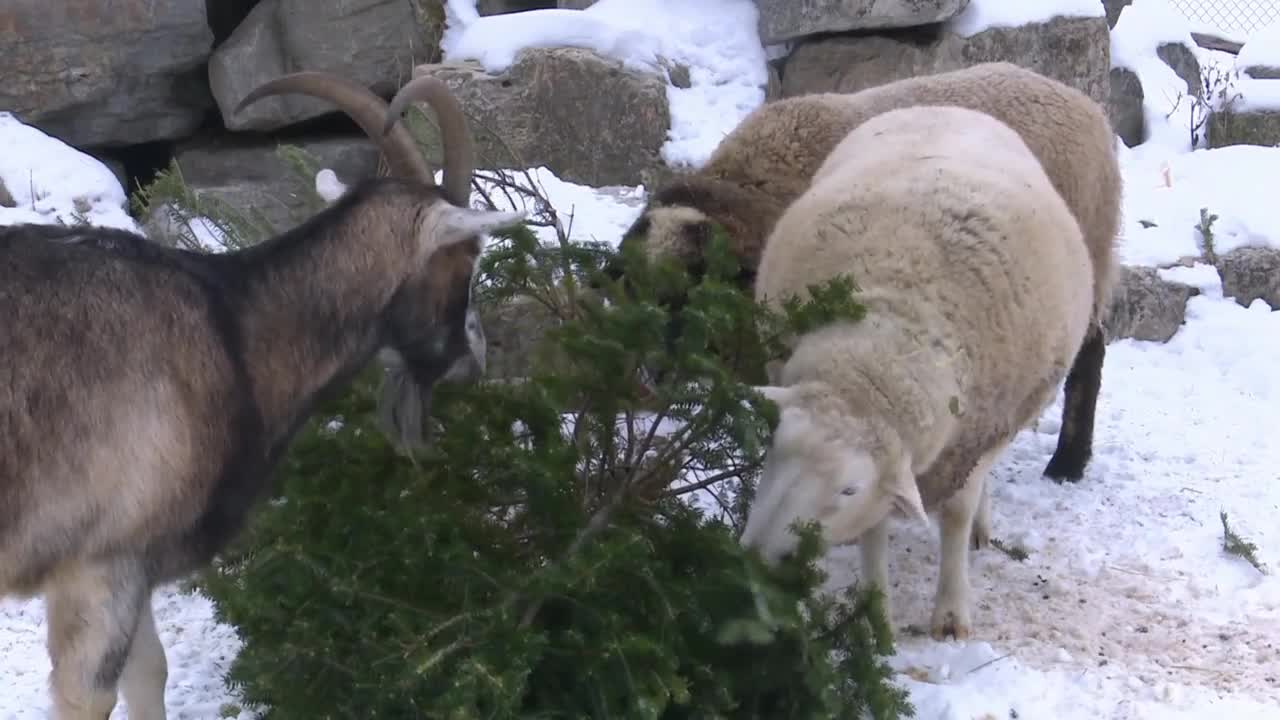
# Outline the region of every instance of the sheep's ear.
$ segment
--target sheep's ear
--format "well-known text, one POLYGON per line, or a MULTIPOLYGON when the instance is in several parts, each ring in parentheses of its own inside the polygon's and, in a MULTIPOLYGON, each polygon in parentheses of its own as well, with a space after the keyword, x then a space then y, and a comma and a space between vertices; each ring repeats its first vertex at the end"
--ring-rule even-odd
POLYGON ((928 528, 930 524, 916 481, 908 462, 904 461, 898 472, 894 473, 890 486, 886 488, 895 509, 908 517, 921 523, 928 528))
POLYGON ((794 397, 794 389, 789 386, 766 385, 762 386, 754 386, 754 390, 781 407, 787 406, 794 397))
POLYGON ((527 217, 527 211, 493 211, 465 208, 442 202, 436 205, 429 214, 423 229, 423 239, 430 251, 437 250, 501 228, 517 225, 527 217))

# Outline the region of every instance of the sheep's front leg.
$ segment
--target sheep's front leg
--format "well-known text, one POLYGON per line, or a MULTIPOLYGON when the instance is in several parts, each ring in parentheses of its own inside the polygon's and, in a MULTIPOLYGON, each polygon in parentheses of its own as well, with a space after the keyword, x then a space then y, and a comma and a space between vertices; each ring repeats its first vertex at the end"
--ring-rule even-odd
POLYGON ((131 642, 148 592, 139 564, 131 559, 117 558, 82 565, 61 574, 47 589, 48 649, 52 665, 50 676, 55 720, 106 720, 116 705, 118 683, 131 651, 131 642))
POLYGON ((892 625, 892 601, 888 578, 888 521, 884 520, 864 533, 859 540, 862 572, 864 584, 876 586, 882 592, 886 618, 892 625))
POLYGON ((990 483, 985 481, 974 519, 971 536, 973 549, 980 550, 989 547, 992 535, 990 517, 990 483))
POLYGON ((142 606, 130 653, 121 678, 122 691, 130 720, 166 720, 164 694, 167 677, 167 662, 164 649, 158 635, 149 598, 142 606))
POLYGON ((939 641, 950 635, 959 640, 967 639, 973 631, 970 612, 969 549, 975 533, 975 517, 988 511, 982 512, 984 503, 988 503, 986 484, 991 467, 1005 446, 1001 445, 983 456, 970 473, 963 488, 942 504, 940 528, 940 569, 930 634, 939 641))

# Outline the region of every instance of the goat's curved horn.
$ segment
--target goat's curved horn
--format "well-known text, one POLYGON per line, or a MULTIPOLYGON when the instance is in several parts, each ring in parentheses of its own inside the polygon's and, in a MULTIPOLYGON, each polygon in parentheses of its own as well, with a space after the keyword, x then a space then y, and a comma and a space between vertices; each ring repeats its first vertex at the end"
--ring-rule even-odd
POLYGON ((440 128, 444 159, 442 186, 445 195, 453 204, 465 207, 469 205, 471 179, 475 169, 474 141, 465 117, 461 104, 443 81, 433 76, 421 76, 410 81, 398 91, 387 106, 385 120, 382 127, 384 133, 397 129, 397 121, 411 102, 426 101, 434 112, 440 128))
POLYGON ((381 125, 386 103, 366 87, 348 78, 331 73, 316 71, 300 71, 271 80, 258 86, 242 99, 233 112, 238 113, 247 106, 267 96, 291 93, 303 94, 329 101, 346 113, 381 150, 395 176, 412 178, 434 186, 434 175, 409 131, 401 126, 389 135, 382 130, 381 125))

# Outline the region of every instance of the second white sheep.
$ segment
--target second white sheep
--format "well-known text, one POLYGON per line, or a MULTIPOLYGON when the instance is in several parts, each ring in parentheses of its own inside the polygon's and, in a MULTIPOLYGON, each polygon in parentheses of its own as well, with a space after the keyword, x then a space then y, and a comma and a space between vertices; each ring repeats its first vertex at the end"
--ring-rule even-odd
POLYGON ((795 547, 792 522, 817 520, 829 545, 860 541, 864 575, 888 595, 887 522, 895 510, 928 523, 926 511, 940 511, 941 564, 931 628, 934 637, 971 635, 968 573, 969 539, 990 467, 1010 441, 1050 403, 1089 327, 1094 299, 1094 268, 1078 223, 1027 144, 1008 125, 988 115, 959 107, 920 106, 886 112, 863 123, 835 147, 806 191, 782 214, 765 246, 755 285, 756 298, 775 305, 839 274, 850 273, 868 313, 860 322, 835 322, 794 339, 790 355, 764 395, 780 405, 781 416, 741 541, 773 563, 795 547))

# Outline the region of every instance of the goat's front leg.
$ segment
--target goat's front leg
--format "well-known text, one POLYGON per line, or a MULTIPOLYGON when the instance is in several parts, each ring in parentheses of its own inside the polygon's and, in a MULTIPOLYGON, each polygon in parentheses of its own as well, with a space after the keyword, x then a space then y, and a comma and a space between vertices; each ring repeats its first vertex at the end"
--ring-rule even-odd
POLYGON ((128 712, 129 720, 165 720, 164 690, 167 679, 167 662, 163 646, 159 638, 149 597, 143 604, 127 662, 121 679, 122 691, 128 712))
POLYGON ((147 585, 139 563, 129 557, 83 563, 60 574, 46 590, 48 630, 48 650, 52 665, 50 678, 55 720, 106 720, 116 705, 118 683, 131 651, 131 643, 147 593, 147 585))
POLYGON ((989 509, 985 506, 989 501, 986 485, 991 467, 1004 449, 1003 444, 983 455, 969 474, 963 487, 941 505, 940 517, 940 570, 931 625, 931 636, 940 641, 950 635, 959 640, 967 639, 973 631, 970 612, 969 551, 975 531, 975 517, 989 513, 989 509))

